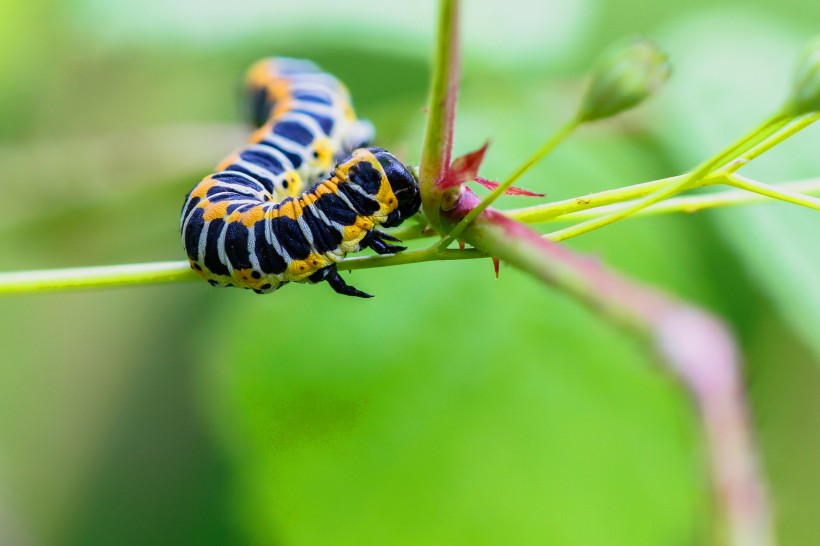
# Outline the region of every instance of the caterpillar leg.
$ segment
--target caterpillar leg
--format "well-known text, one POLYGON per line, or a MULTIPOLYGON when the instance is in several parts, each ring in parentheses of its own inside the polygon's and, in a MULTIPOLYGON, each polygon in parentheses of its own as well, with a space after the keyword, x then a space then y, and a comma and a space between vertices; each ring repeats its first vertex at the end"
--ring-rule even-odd
POLYGON ((335 265, 331 265, 321 269, 309 277, 310 282, 319 282, 326 280, 333 290, 338 293, 343 295, 352 296, 363 298, 372 298, 372 295, 359 290, 345 282, 337 270, 335 265))
POLYGON ((386 243, 385 241, 401 242, 400 240, 393 236, 383 232, 373 229, 364 237, 360 243, 361 248, 371 248, 377 253, 381 255, 386 254, 394 254, 408 249, 405 246, 393 245, 386 243))

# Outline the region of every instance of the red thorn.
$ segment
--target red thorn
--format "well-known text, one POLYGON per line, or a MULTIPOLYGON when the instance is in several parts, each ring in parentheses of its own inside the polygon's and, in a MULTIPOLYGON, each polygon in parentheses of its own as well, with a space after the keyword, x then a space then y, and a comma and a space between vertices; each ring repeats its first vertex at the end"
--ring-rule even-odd
MULTIPOLYGON (((546 194, 534 192, 513 186, 504 191, 504 195, 530 196, 531 197, 544 197, 546 194)), ((495 189, 499 186, 498 182, 493 181, 480 177, 476 177, 475 182, 491 190, 495 189)))
POLYGON ((458 240, 458 243, 460 250, 464 250, 465 248, 465 242, 462 240, 458 240))
POLYGON ((455 159, 447 169, 444 176, 438 183, 438 189, 443 190, 457 186, 471 180, 475 180, 480 166, 490 142, 486 142, 480 149, 461 156, 455 159))
POLYGON ((496 279, 500 278, 499 277, 500 262, 498 258, 492 257, 494 258, 491 258, 493 262, 495 274, 496 279))

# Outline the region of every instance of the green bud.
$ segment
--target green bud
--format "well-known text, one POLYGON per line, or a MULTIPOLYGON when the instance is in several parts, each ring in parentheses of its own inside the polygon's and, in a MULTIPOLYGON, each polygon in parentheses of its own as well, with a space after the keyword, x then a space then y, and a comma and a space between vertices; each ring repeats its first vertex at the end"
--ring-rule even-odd
POLYGON ((791 96, 787 104, 787 113, 793 115, 799 115, 814 112, 820 112, 820 35, 811 41, 798 65, 793 82, 791 96))
POLYGON ((596 62, 593 68, 591 82, 582 102, 578 117, 581 122, 592 121, 612 116, 634 107, 650 96, 663 84, 670 74, 670 68, 667 54, 660 49, 654 42, 645 38, 635 38, 625 45, 621 42, 607 49, 596 62))

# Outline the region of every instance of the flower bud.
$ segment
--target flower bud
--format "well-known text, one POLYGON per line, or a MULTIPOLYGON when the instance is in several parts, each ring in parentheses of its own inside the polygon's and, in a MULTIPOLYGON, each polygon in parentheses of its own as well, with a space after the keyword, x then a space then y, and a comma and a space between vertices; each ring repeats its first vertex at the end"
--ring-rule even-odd
POLYGON ((619 44, 606 50, 596 62, 592 74, 592 79, 584 97, 578 116, 579 120, 583 122, 592 121, 612 116, 636 106, 651 95, 663 84, 670 74, 670 68, 667 55, 651 40, 644 38, 636 38, 626 45, 619 44))
POLYGON ((792 85, 792 93, 786 108, 788 115, 799 115, 814 112, 820 112, 820 35, 811 41, 798 65, 792 85))

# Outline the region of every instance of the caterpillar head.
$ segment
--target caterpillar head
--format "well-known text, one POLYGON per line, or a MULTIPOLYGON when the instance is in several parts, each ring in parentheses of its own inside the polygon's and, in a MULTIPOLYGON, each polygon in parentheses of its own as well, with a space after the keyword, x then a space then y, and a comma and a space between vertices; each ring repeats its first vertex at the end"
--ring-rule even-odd
POLYGON ((398 207, 388 215, 387 219, 382 225, 386 227, 395 227, 417 212, 421 204, 420 192, 418 182, 410 169, 399 161, 395 156, 381 148, 371 147, 366 149, 373 154, 382 166, 392 190, 398 201, 398 207))

